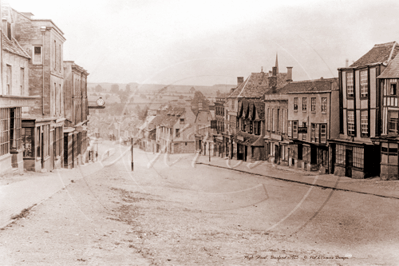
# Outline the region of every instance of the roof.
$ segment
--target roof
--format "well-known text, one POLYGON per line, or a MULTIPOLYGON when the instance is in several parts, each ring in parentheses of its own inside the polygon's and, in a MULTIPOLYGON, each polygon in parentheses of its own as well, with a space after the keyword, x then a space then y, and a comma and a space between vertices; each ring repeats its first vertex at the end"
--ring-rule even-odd
POLYGON ((349 66, 354 68, 369 65, 376 64, 380 64, 385 62, 389 62, 392 58, 395 58, 399 51, 399 47, 397 42, 393 41, 395 42, 391 42, 382 44, 377 44, 369 51, 365 54, 359 59, 351 65, 349 66))
MULTIPOLYGON (((232 92, 230 93, 228 97, 231 98, 241 97, 246 98, 261 98, 267 91, 271 89, 269 82, 269 78, 272 77, 272 73, 259 72, 261 73, 251 73, 251 75, 232 92)), ((287 80, 287 73, 277 73, 276 78, 277 76, 277 89, 283 87, 287 83, 286 78, 287 80)))
POLYGON ((2 32, 2 48, 3 50, 16 55, 29 59, 31 58, 22 48, 17 41, 13 38, 11 39, 13 40, 9 40, 7 36, 2 32))
POLYGON ((291 82, 286 85, 277 92, 282 93, 297 93, 310 92, 308 93, 317 92, 327 92, 338 89, 338 78, 330 78, 326 79, 308 80, 303 81, 291 82))
POLYGON ((262 135, 257 136, 244 132, 239 131, 237 134, 238 136, 242 136, 244 139, 244 141, 239 141, 240 143, 244 145, 257 146, 264 146, 264 142, 263 137, 262 135))
POLYGON ((382 73, 382 74, 377 77, 378 78, 399 78, 399 56, 397 56, 392 60, 390 61, 387 67, 382 73))
POLYGON ((242 116, 250 119, 251 120, 256 120, 256 112, 258 115, 259 120, 264 120, 265 116, 265 105, 263 101, 261 100, 243 99, 239 101, 238 112, 238 117, 242 116))

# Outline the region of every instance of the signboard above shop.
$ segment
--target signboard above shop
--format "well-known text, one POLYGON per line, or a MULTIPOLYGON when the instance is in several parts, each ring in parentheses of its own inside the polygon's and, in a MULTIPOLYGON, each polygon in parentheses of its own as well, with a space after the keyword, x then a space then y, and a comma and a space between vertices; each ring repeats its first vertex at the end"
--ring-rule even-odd
POLYGON ((307 127, 298 127, 298 133, 307 133, 307 127))

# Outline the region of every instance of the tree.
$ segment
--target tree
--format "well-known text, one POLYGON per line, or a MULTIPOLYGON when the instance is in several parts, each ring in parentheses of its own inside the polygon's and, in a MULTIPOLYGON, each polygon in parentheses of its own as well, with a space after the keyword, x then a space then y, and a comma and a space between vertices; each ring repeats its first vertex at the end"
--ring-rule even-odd
POLYGON ((102 89, 101 85, 98 84, 95 88, 95 91, 98 92, 102 92, 103 91, 103 87, 102 89))
POLYGON ((125 90, 126 93, 129 94, 131 90, 130 85, 131 84, 127 84, 125 90))
POLYGON ((117 84, 113 84, 111 87, 111 93, 113 93, 118 94, 119 92, 119 85, 117 84))

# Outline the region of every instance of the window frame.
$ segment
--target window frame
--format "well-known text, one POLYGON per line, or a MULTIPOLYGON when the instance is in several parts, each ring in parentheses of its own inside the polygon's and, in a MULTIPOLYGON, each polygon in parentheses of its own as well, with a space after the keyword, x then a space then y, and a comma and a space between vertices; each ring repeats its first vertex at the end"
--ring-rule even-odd
POLYGON ((369 135, 369 119, 368 110, 361 110, 360 113, 360 126, 361 136, 364 137, 368 137, 369 135))
POLYGON ((307 112, 307 97, 302 97, 302 112, 307 112))
POLYGON ((294 97, 293 102, 294 100, 293 107, 294 112, 298 112, 299 106, 298 107, 299 102, 298 97, 294 97))
POLYGON ((35 45, 37 46, 33 46, 32 53, 32 64, 35 65, 42 65, 43 63, 43 46, 39 45, 35 45), (35 52, 38 50, 36 49, 40 49, 40 54, 35 52), (38 60, 39 59, 41 60, 38 60))
POLYGON ((0 156, 2 156, 10 153, 10 113, 9 108, 0 108, 0 156))
POLYGON ((327 97, 321 97, 321 111, 323 114, 327 113, 327 97))
POLYGON ((347 135, 350 136, 356 136, 356 123, 355 114, 355 110, 347 110, 347 135), (350 114, 353 114, 353 119, 348 119, 351 117, 350 114), (350 125, 353 125, 353 129, 352 131, 350 125))
POLYGON ((311 112, 315 113, 316 111, 316 97, 311 97, 311 112))
POLYGON ((353 71, 351 72, 346 72, 346 90, 347 98, 354 98, 354 91, 355 93, 354 86, 354 75, 353 71))
POLYGON ((367 69, 365 70, 360 70, 359 73, 359 80, 360 98, 363 99, 367 99, 368 97, 368 71, 367 69))

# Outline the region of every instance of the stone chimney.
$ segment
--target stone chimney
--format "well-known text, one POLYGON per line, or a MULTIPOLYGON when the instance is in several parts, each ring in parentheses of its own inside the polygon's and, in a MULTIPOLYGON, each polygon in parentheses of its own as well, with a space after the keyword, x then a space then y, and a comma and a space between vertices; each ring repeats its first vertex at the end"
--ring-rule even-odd
POLYGON ((292 79, 292 68, 294 67, 287 67, 287 80, 285 81, 290 82, 294 81, 292 79))
POLYGON ((242 77, 237 77, 237 87, 242 83, 244 82, 244 78, 242 77))
MULTIPOLYGON (((269 89, 271 89, 273 93, 275 93, 277 89, 277 76, 275 75, 273 75, 268 77, 269 89)), ((275 71, 275 67, 273 67, 273 72, 275 71)))
POLYGON ((272 70, 272 74, 273 76, 277 76, 277 67, 273 67, 272 70))

